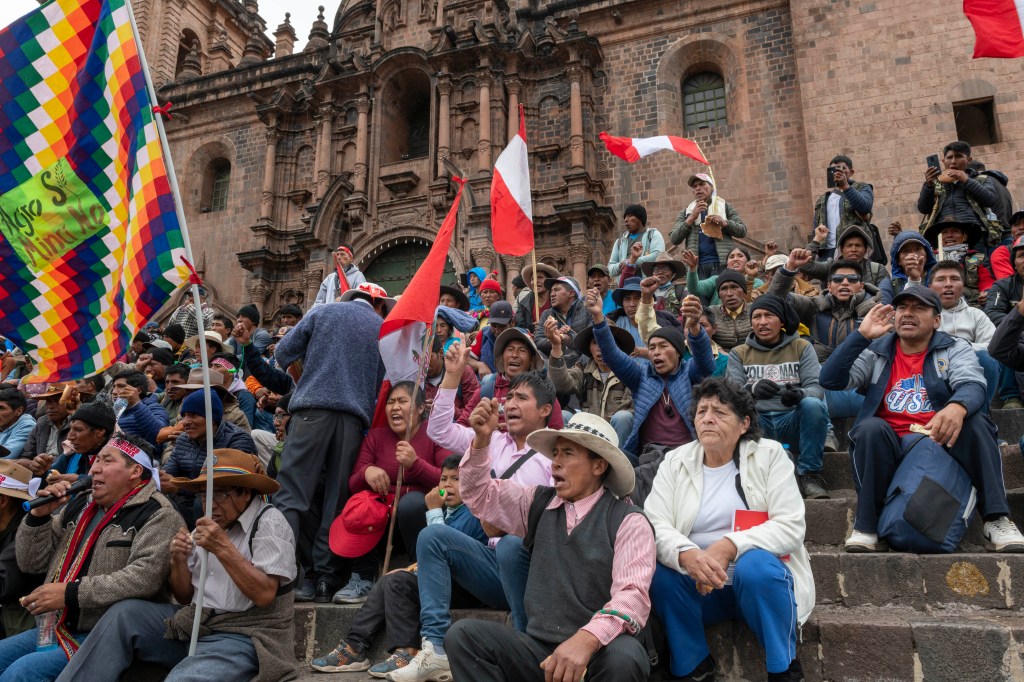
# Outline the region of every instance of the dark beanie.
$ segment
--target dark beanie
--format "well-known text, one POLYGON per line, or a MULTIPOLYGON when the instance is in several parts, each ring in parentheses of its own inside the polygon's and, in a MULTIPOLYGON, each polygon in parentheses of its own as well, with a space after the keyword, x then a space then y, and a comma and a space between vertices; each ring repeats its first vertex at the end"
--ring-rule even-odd
POLYGON ((253 304, 249 304, 242 307, 239 311, 239 315, 247 318, 252 321, 255 325, 259 325, 261 321, 261 317, 257 308, 253 304))
POLYGON ((666 327, 662 327, 654 331, 648 338, 648 344, 651 338, 659 337, 664 339, 676 349, 680 356, 680 361, 684 357, 686 350, 685 338, 683 332, 678 328, 671 325, 666 327))
POLYGON ((633 204, 626 207, 623 212, 623 216, 624 218, 631 215, 636 217, 640 220, 642 224, 646 226, 647 222, 647 210, 641 205, 637 204, 633 204))
POLYGON ((150 335, 142 331, 138 331, 135 335, 132 340, 133 342, 142 343, 150 343, 151 339, 150 335))
POLYGON ((155 347, 149 350, 151 356, 154 361, 166 367, 168 367, 174 363, 174 356, 171 351, 164 348, 155 347))
POLYGON ((782 320, 784 333, 789 334, 796 333, 800 323, 798 316, 794 307, 785 299, 773 294, 766 294, 756 299, 750 306, 749 311, 752 318, 754 312, 759 309, 765 309, 782 320))
POLYGON ((103 429, 111 436, 114 432, 116 420, 114 412, 110 405, 101 400, 94 400, 94 401, 82 404, 71 416, 71 420, 79 420, 95 428, 103 429))
POLYGON ((186 337, 184 329, 181 324, 173 323, 167 326, 164 331, 163 336, 167 337, 179 344, 183 344, 186 337))
POLYGON ((730 282, 737 284, 742 289, 746 292, 746 280, 744 275, 738 271, 726 268, 717 275, 717 280, 715 286, 716 294, 723 284, 730 282))
MULTIPOLYGON (((179 414, 191 413, 200 416, 205 417, 206 413, 204 399, 204 391, 201 389, 193 392, 185 397, 181 404, 179 414)), ((216 423, 222 422, 223 416, 223 405, 216 391, 211 392, 211 404, 213 420, 216 423)))

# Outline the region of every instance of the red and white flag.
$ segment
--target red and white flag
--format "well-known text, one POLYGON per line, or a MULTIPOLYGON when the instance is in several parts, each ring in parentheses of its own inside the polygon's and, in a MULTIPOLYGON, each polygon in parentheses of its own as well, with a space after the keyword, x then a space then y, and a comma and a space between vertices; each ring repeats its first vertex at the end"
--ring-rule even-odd
POLYGON ((520 127, 518 132, 509 142, 496 161, 493 174, 490 194, 492 239, 494 248, 498 253, 515 256, 522 256, 530 252, 534 247, 532 204, 529 173, 529 164, 523 108, 520 104, 520 127))
POLYGON ((599 136, 610 153, 630 163, 634 163, 649 155, 662 150, 673 150, 708 166, 708 161, 701 152, 698 145, 694 142, 678 136, 666 135, 644 138, 632 138, 611 136, 606 132, 602 132, 599 136))
POLYGON ((963 5, 964 13, 972 24, 976 38, 973 58, 989 57, 994 58, 1015 58, 1024 56, 1024 0, 964 0, 963 5))

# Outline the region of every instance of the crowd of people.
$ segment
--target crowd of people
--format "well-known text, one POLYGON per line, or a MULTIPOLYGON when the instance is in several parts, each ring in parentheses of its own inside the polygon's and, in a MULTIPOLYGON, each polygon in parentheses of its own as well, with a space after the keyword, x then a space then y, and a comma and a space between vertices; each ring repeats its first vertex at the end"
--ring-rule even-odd
MULTIPOLYGON (((831 159, 831 187, 816 201, 810 242, 783 254, 769 242, 761 259, 743 245, 748 226, 706 173, 688 178, 693 198, 669 231, 649 226, 643 205, 628 206, 608 263, 592 263, 583 283, 544 262, 526 268, 508 291, 482 267, 441 286, 423 385, 400 381, 381 392, 384 369, 376 341, 396 298, 363 277, 350 245, 337 246, 332 271, 309 309, 286 304, 268 321, 250 304, 232 318, 219 314, 203 292, 133 337, 130 350, 104 373, 61 384, 30 384, 31 360, 8 344, 0 390, 0 680, 114 679, 137 664, 162 665, 171 679, 280 680, 294 679, 294 602, 361 604, 349 634, 311 666, 320 672, 362 671, 397 682, 511 680, 646 680, 660 658, 680 680, 714 680, 704 625, 743 619, 763 646, 769 681, 803 679, 795 645, 815 602, 813 570, 805 547, 805 499, 829 498, 823 455, 840 447, 832 421, 853 419, 848 438, 857 496, 849 553, 918 547, 886 520, 893 482, 924 456, 946 463, 976 491, 987 551, 1024 553, 1024 538, 1010 518, 992 409, 1022 408, 1017 372, 1024 371, 1024 211, 1010 213, 1003 175, 977 167, 965 142, 944 149, 943 168, 926 170, 917 207, 923 218, 917 231, 892 223, 889 257, 871 217, 875 193, 844 155, 831 159), (451 618, 460 606, 507 610, 512 626, 451 618), (198 648, 187 655, 203 564, 203 548, 209 553, 198 648), (383 632, 388 657, 371 661, 371 644, 383 632), (215 459, 207 469, 207 434, 212 434, 215 459)), ((943 505, 911 503, 925 537, 950 551, 959 540, 943 505)))

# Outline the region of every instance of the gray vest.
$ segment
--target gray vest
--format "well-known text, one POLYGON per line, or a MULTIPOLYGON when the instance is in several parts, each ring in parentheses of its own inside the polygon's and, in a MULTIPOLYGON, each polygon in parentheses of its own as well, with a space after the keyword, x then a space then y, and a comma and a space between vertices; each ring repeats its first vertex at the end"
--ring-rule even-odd
MULTIPOLYGON (((574 529, 571 535, 567 534, 565 505, 545 511, 540 515, 533 541, 532 556, 525 594, 525 608, 528 619, 527 634, 542 642, 557 645, 569 638, 590 621, 595 612, 604 607, 610 597, 615 536, 625 515, 641 510, 617 499, 606 490, 595 506, 574 529)), ((551 488, 537 487, 534 500, 542 497, 549 502, 553 492, 551 488)))

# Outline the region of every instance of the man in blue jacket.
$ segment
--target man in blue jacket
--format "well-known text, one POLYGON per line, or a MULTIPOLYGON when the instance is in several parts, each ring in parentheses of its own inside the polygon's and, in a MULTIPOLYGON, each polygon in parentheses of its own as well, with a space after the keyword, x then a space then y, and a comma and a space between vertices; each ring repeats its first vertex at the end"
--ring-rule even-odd
POLYGON ((131 370, 115 374, 111 394, 114 399, 122 398, 127 401, 127 408, 118 419, 118 426, 125 434, 137 436, 148 442, 155 448, 162 449, 157 443, 157 436, 160 430, 169 425, 169 418, 165 409, 157 400, 154 394, 149 393, 149 380, 142 372, 131 370))
POLYGON ((691 387, 711 375, 716 370, 710 340, 699 322, 702 312, 700 300, 691 294, 682 301, 681 312, 686 320, 686 336, 675 327, 662 327, 652 333, 648 339, 649 360, 636 360, 620 350, 605 320, 601 293, 595 288, 587 292, 585 304, 594 321, 593 332, 604 361, 619 380, 631 390, 634 402, 634 419, 632 428, 622 450, 636 459, 647 445, 678 446, 692 441, 696 432, 689 411, 691 387), (688 346, 694 357, 686 361, 682 360, 688 346))
POLYGON ((984 411, 987 384, 970 343, 938 331, 942 308, 938 295, 926 287, 910 286, 895 297, 892 305, 876 305, 822 366, 819 383, 828 390, 856 389, 866 397, 850 435, 852 461, 859 494, 853 531, 845 546, 848 552, 875 552, 887 549, 877 534, 879 516, 889 487, 902 457, 901 441, 913 428, 927 432, 936 446, 945 449, 965 470, 978 492, 986 549, 998 552, 1024 552, 1024 538, 1010 518, 995 427, 984 411))

